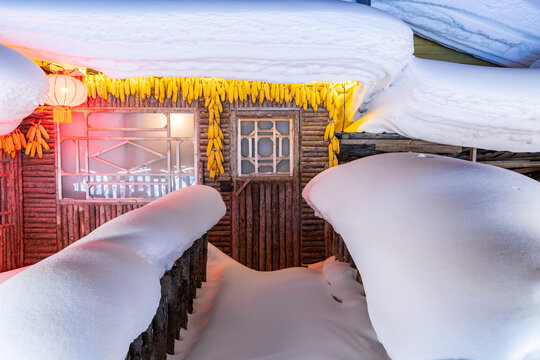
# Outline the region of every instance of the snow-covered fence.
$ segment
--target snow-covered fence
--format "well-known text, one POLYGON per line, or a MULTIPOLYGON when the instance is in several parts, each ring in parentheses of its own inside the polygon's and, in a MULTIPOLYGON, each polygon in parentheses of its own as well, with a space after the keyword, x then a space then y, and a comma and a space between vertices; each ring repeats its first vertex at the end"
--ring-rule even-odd
POLYGON ((175 340, 179 338, 181 328, 187 329, 188 313, 193 312, 193 300, 196 294, 196 288, 201 287, 202 282, 206 280, 206 269, 208 242, 206 234, 195 242, 189 250, 185 251, 181 258, 177 260, 171 269, 164 274, 160 281, 161 287, 161 297, 158 309, 151 324, 146 331, 142 333, 131 343, 126 360, 166 359, 167 354, 174 354, 175 340))
POLYGON ((190 312, 196 288, 204 280, 206 232, 225 214, 225 206, 218 192, 209 186, 191 186, 174 192, 138 209, 111 220, 84 238, 44 260, 12 276, 0 284, 0 360, 73 360, 116 360, 125 358, 131 343, 136 338, 127 359, 165 359, 167 350, 171 351, 177 331, 186 321, 186 311, 190 312), (148 353, 144 344, 151 347, 148 358, 137 353, 137 346, 148 353))

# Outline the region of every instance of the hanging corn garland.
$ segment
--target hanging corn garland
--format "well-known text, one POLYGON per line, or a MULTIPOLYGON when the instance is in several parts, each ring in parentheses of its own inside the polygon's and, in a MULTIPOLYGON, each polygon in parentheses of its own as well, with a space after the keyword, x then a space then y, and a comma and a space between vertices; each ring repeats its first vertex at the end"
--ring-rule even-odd
POLYGON ((25 150, 25 154, 33 157, 37 154, 39 158, 43 158, 43 150, 51 150, 46 140, 51 139, 45 128, 39 123, 34 123, 29 129, 26 136, 18 128, 8 135, 0 136, 0 157, 4 152, 14 158, 19 150, 20 151, 25 150))
POLYGON ((6 135, 0 136, 0 157, 4 153, 8 154, 11 158, 15 157, 17 152, 23 150, 21 149, 26 149, 27 145, 25 137, 18 128, 11 133, 6 135))
POLYGON ((297 106, 306 110, 310 105, 316 112, 321 104, 328 110, 330 119, 325 131, 325 141, 329 141, 329 167, 338 165, 337 155, 339 151, 339 141, 335 136, 335 130, 344 128, 350 124, 357 105, 355 94, 361 83, 355 81, 344 83, 328 83, 318 82, 307 84, 277 84, 255 81, 244 81, 213 78, 191 77, 184 78, 168 77, 144 77, 125 79, 112 79, 100 74, 98 75, 87 75, 84 80, 91 98, 95 99, 99 96, 107 101, 109 94, 123 102, 127 101, 126 96, 138 94, 142 100, 152 97, 162 103, 168 98, 175 104, 179 97, 189 103, 202 97, 209 114, 208 135, 209 142, 207 149, 208 160, 207 169, 212 179, 224 173, 223 162, 223 133, 220 126, 221 120, 220 116, 223 110, 222 102, 246 101, 250 97, 252 103, 262 103, 266 100, 274 101, 278 103, 294 101, 297 106))

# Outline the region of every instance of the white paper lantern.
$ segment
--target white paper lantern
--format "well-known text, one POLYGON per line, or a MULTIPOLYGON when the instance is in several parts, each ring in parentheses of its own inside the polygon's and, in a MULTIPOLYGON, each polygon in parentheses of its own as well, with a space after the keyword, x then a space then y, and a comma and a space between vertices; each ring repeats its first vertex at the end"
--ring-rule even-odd
POLYGON ((49 90, 46 96, 46 104, 54 106, 53 115, 55 122, 64 123, 71 123, 71 114, 70 107, 77 106, 85 102, 88 95, 86 86, 78 79, 65 75, 50 75, 48 78, 49 86, 49 90))

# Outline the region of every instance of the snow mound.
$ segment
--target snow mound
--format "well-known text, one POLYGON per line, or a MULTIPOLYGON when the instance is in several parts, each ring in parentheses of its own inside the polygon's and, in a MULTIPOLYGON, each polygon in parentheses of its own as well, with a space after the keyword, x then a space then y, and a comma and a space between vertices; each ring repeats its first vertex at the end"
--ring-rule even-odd
POLYGON ((363 278, 370 317, 379 340, 393 360, 430 359, 529 360, 538 359, 540 346, 540 183, 517 173, 495 167, 439 156, 409 153, 394 153, 368 157, 327 170, 314 178, 306 187, 302 195, 342 236, 363 278))
POLYGON ((283 83, 307 83, 315 81, 343 81, 356 80, 364 82, 370 90, 386 86, 403 67, 413 53, 412 31, 404 22, 377 9, 339 1, 315 0, 241 1, 178 1, 126 2, 118 0, 96 1, 90 13, 85 2, 74 2, 67 6, 60 0, 44 2, 25 0, 2 4, 2 21, 0 25, 0 43, 11 44, 29 57, 93 68, 115 78, 146 76, 204 76, 283 83))
POLYGON ((26 269, 26 267, 22 267, 17 269, 4 272, 0 273, 0 284, 1 284, 6 281, 12 277, 16 275, 25 269, 26 269))
POLYGON ((527 67, 540 57, 540 2, 532 0, 499 1, 483 0, 371 0, 372 6, 385 11, 407 22, 417 34, 452 48, 501 65, 512 67, 527 67))
POLYGON ((189 316, 188 330, 181 332, 182 340, 176 343, 177 353, 168 360, 263 360, 281 360, 285 359, 304 360, 368 359, 373 360, 390 360, 377 339, 367 313, 366 302, 361 285, 354 280, 356 272, 346 264, 328 260, 310 268, 293 268, 272 272, 259 272, 244 267, 209 244, 208 259, 208 280, 198 292, 194 304, 194 313, 189 316))
POLYGON ((148 328, 158 306, 161 294, 159 278, 149 264, 131 251, 118 245, 102 242, 78 245, 64 250, 34 265, 0 285, 0 359, 4 360, 52 360, 93 359, 113 360, 124 359, 130 343, 142 332, 148 328))
POLYGON ((29 115, 39 104, 43 104, 48 88, 48 82, 44 72, 31 60, 20 53, 0 44, 0 135, 8 134, 17 128, 23 118, 29 115))
POLYGON ((347 129, 348 131, 395 132, 410 138, 421 139, 437 143, 504 151, 523 152, 540 152, 540 69, 515 69, 486 67, 449 63, 439 61, 414 58, 390 87, 375 98, 371 103, 367 114, 347 129))
POLYGON ((220 220, 227 211, 219 192, 210 187, 202 185, 195 185, 178 190, 151 202, 143 207, 127 213, 108 222, 101 226, 84 238, 71 245, 76 246, 80 243, 102 241, 121 245, 133 251, 150 263, 160 277, 173 266, 174 262, 198 239, 220 220))

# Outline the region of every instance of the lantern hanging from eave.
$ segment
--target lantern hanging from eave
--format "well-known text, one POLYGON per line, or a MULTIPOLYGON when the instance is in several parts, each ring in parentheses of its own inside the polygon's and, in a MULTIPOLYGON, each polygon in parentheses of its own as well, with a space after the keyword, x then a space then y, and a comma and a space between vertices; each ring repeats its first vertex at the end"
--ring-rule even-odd
POLYGON ((53 118, 56 123, 71 123, 71 107, 80 105, 86 101, 88 95, 86 86, 79 80, 70 76, 64 75, 51 75, 48 77, 49 85, 49 90, 46 98, 45 103, 53 106, 53 118))

